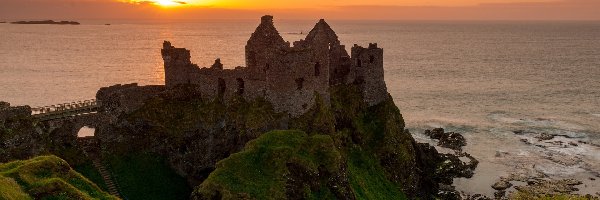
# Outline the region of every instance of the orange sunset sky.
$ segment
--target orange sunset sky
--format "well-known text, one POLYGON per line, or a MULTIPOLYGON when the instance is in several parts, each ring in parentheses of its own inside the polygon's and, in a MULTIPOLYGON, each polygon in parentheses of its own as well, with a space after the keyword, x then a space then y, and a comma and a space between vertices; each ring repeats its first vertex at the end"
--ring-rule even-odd
POLYGON ((174 19, 252 19, 265 14, 274 14, 280 19, 310 19, 317 18, 340 19, 391 20, 600 20, 600 0, 0 0, 0 20, 33 19, 174 19))

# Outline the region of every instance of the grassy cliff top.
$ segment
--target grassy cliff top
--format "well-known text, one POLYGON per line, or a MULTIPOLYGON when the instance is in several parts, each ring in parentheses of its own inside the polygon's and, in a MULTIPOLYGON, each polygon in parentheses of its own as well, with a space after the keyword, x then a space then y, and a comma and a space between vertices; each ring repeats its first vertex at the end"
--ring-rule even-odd
MULTIPOLYGON (((195 192, 194 196, 201 197, 231 199, 249 198, 256 199, 286 199, 286 185, 290 176, 293 176, 289 166, 291 163, 309 174, 315 174, 321 171, 335 172, 339 171, 341 156, 334 146, 333 140, 327 135, 317 135, 309 136, 301 131, 273 131, 264 134, 259 138, 248 143, 243 151, 232 155, 228 158, 217 163, 216 169, 195 192)), ((302 195, 306 197, 313 195, 319 192, 330 193, 324 184, 323 191, 312 191, 309 187, 302 195)))
POLYGON ((271 131, 248 143, 242 152, 233 154, 229 157, 217 163, 216 170, 197 188, 192 196, 193 199, 356 199, 371 199, 386 198, 405 199, 404 195, 398 186, 387 179, 381 166, 367 152, 357 149, 352 150, 353 154, 347 157, 336 147, 333 139, 328 135, 312 134, 310 135, 302 131, 290 130, 271 131))
POLYGON ((101 199, 105 200, 118 199, 117 197, 112 196, 107 193, 102 191, 99 187, 72 169, 67 162, 55 156, 41 156, 28 160, 16 161, 4 164, 0 164, 0 199, 59 199, 101 199))

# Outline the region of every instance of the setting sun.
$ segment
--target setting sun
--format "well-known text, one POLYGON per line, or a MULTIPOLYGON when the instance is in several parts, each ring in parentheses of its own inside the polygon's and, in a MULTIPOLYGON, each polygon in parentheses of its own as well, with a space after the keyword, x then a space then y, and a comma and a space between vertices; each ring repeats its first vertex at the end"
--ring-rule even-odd
POLYGON ((155 1, 155 4, 162 6, 174 6, 180 4, 179 2, 175 2, 170 0, 157 0, 159 1, 155 1))
POLYGON ((138 5, 153 5, 163 7, 172 7, 179 6, 190 5, 190 0, 118 0, 121 2, 133 4, 138 5))

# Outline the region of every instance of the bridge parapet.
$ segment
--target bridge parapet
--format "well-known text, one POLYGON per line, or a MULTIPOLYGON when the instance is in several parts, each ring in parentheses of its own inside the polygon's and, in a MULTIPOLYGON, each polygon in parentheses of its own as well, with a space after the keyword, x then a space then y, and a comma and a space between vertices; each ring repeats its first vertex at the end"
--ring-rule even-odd
POLYGON ((41 120, 45 120, 62 118, 77 115, 85 114, 89 114, 95 112, 97 112, 97 108, 101 107, 101 102, 94 99, 89 99, 91 100, 77 101, 78 102, 65 103, 54 105, 33 108, 31 109, 33 117, 41 120))

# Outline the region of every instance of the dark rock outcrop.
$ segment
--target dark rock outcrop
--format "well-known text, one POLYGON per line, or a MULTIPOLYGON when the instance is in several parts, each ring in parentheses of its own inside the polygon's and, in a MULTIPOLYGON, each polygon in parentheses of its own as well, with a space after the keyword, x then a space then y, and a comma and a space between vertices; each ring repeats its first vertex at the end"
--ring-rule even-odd
POLYGON ((445 199, 458 199, 459 193, 454 188, 450 186, 452 183, 454 178, 470 178, 474 175, 474 171, 479 163, 476 159, 467 153, 447 154, 439 154, 436 149, 428 144, 417 144, 418 147, 417 158, 420 168, 420 176, 423 180, 421 187, 429 189, 421 191, 429 194, 433 193, 437 193, 440 198, 445 199), (461 156, 470 160, 467 164, 460 160, 461 156))
POLYGON ((35 126, 35 122, 31 117, 31 109, 27 106, 11 107, 9 103, 1 102, 0 105, 0 162, 5 162, 17 159, 24 159, 47 152, 46 142, 48 141, 42 132, 35 126))
POLYGON ((501 180, 497 182, 492 185, 491 187, 496 190, 505 190, 511 187, 512 187, 512 183, 508 182, 510 181, 503 180, 501 180))
POLYGON ((448 148, 459 151, 462 151, 462 147, 467 145, 466 144, 466 140, 461 134, 453 132, 444 132, 444 128, 436 128, 432 130, 427 130, 423 133, 428 136, 432 139, 434 139, 438 140, 438 146, 448 148))
POLYGON ((528 198, 539 197, 561 195, 568 195, 579 190, 576 186, 582 184, 582 182, 577 180, 571 179, 555 180, 535 179, 531 179, 527 181, 527 185, 514 187, 517 191, 516 193, 509 195, 513 197, 523 195, 531 196, 528 198))
POLYGON ((554 136, 550 134, 546 133, 542 133, 536 136, 534 137, 540 141, 549 140, 555 139, 554 138, 554 136))

